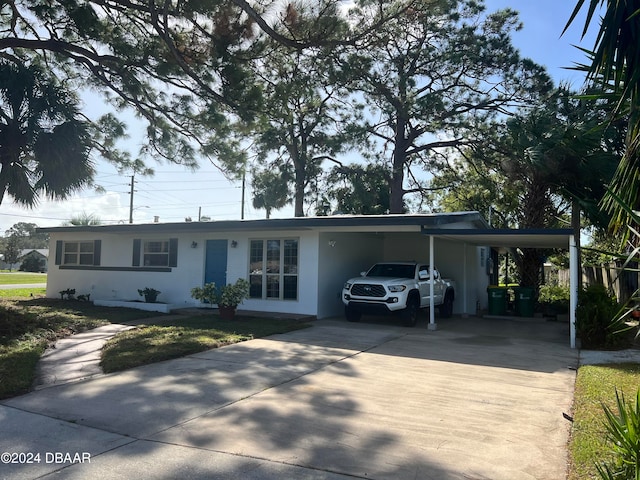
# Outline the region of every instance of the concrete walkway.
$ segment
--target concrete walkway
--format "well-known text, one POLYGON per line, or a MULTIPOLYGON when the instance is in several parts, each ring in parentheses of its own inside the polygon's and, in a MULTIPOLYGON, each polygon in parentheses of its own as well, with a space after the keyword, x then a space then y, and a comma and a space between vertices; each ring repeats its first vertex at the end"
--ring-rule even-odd
POLYGON ((133 326, 116 324, 109 324, 59 340, 51 347, 47 349, 39 361, 36 372, 36 378, 34 382, 34 389, 38 389, 73 382, 104 373, 99 365, 101 358, 101 350, 106 341, 122 331, 134 328, 133 326))
POLYGON ((109 324, 64 338, 56 341, 54 345, 47 349, 38 363, 33 388, 39 389, 83 380, 103 373, 100 363, 101 359, 101 350, 107 340, 124 331, 135 328, 137 324, 151 324, 166 321, 172 321, 183 316, 178 314, 144 318, 127 324, 109 324))
POLYGON ((570 413, 578 352, 568 348, 566 326, 549 322, 532 325, 474 319, 442 320, 437 331, 427 331, 425 324, 413 329, 388 324, 317 321, 312 328, 220 348, 178 359, 44 389, 0 402, 0 452, 40 454, 35 462, 0 463, 0 479, 31 479, 52 476, 68 479, 182 478, 187 479, 373 479, 504 480, 519 479, 555 480, 565 478, 566 448, 570 425, 562 414, 570 413))

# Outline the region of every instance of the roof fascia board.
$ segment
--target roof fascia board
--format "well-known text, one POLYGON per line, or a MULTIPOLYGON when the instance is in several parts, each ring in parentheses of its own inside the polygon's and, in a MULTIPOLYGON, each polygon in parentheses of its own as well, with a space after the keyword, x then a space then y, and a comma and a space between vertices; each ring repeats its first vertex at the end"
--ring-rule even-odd
POLYGON ((178 233, 263 230, 304 230, 324 228, 344 228, 348 229, 370 227, 368 228, 385 227, 391 230, 395 227, 409 227, 414 226, 421 229, 429 225, 449 225, 463 222, 487 225, 477 212, 462 212, 447 214, 366 215, 356 216, 343 215, 322 217, 300 217, 284 219, 236 220, 226 221, 163 223, 105 225, 93 226, 68 226, 39 228, 38 231, 44 233, 67 233, 71 232, 104 233, 153 233, 174 232, 178 233))

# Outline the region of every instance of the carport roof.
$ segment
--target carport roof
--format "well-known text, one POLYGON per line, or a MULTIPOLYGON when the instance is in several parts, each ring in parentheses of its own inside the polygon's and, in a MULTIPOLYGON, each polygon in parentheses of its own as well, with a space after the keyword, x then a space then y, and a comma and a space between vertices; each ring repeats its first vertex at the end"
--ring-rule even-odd
POLYGON ((488 246, 497 248, 501 247, 510 248, 559 248, 568 249, 570 238, 574 233, 572 229, 445 229, 423 228, 422 233, 426 235, 432 235, 442 239, 454 241, 460 241, 477 245, 488 246))

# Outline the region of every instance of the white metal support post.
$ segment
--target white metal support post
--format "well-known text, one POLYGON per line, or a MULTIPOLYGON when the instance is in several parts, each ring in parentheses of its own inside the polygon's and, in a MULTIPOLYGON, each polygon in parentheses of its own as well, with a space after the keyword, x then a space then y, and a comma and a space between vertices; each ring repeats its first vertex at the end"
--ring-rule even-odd
POLYGON ((578 274, 579 276, 578 267, 578 251, 575 236, 571 235, 569 239, 570 267, 570 337, 570 346, 572 349, 576 348, 576 314, 578 295, 578 274))
POLYGON ((430 234, 429 239, 429 264, 430 286, 429 318, 428 330, 436 330, 437 326, 435 322, 434 286, 434 236, 430 234))

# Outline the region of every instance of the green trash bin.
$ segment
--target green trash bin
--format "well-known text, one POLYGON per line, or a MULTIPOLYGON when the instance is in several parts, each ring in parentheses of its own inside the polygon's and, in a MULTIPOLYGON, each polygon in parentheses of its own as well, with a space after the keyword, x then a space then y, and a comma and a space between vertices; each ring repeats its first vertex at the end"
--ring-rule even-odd
POLYGON ((507 288, 498 286, 490 286, 487 288, 488 298, 488 313, 491 315, 505 315, 507 308, 507 288))
POLYGON ((534 299, 535 289, 532 287, 514 287, 515 296, 515 300, 516 312, 519 316, 526 317, 533 317, 535 309, 535 297, 534 299))

